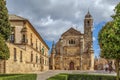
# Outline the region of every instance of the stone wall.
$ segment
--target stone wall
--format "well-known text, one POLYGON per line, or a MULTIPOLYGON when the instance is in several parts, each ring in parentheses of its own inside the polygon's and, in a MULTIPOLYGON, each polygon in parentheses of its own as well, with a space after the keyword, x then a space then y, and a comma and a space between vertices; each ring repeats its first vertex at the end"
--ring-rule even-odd
POLYGON ((4 60, 0 60, 0 73, 5 73, 5 61, 4 60))
POLYGON ((5 65, 6 69, 6 73, 31 73, 35 72, 44 71, 48 70, 48 66, 49 62, 48 64, 48 58, 38 53, 38 52, 34 50, 29 47, 26 48, 27 50, 22 49, 15 45, 10 43, 7 43, 8 46, 10 51, 10 57, 7 61, 6 59, 6 67, 5 65), (40 62, 40 57, 43 56, 44 60, 46 60, 46 65, 45 62, 42 64, 40 62), (14 48, 16 48, 16 60, 14 60, 14 48), (31 53, 30 55, 31 51, 33 51, 33 60, 31 63, 31 53), (20 51, 22 51, 22 61, 20 61, 20 51), (38 60, 36 63, 36 54, 38 56, 38 60), (43 70, 42 68, 43 66, 43 70))
POLYGON ((51 56, 51 61, 54 61, 53 60, 53 58, 54 58, 55 63, 53 65, 53 62, 50 63, 52 64, 51 66, 56 68, 54 69, 65 70, 93 70, 94 68, 94 52, 92 51, 86 52, 84 51, 88 48, 83 44, 85 44, 84 39, 84 34, 81 34, 80 32, 73 28, 71 28, 64 33, 62 35, 57 43, 55 47, 55 52, 53 52, 51 53, 56 55, 53 57, 52 57, 51 56))
MULTIPOLYGON (((14 40, 15 41, 11 43, 7 42, 6 42, 9 48, 10 52, 10 57, 7 61, 6 59, 5 72, 8 73, 31 73, 43 71, 48 70, 49 62, 48 56, 48 52, 49 48, 48 47, 42 38, 32 25, 29 21, 25 19, 24 21, 23 17, 21 21, 21 17, 13 15, 13 19, 15 17, 17 18, 15 19, 10 20, 11 26, 12 27, 14 27, 14 31, 12 31, 12 35, 13 34, 15 35, 14 40), (23 41, 23 37, 25 34, 25 41, 23 41), (33 56, 33 60, 31 60, 31 56, 33 56), (21 58, 21 53, 22 55, 22 61, 21 58), (43 49, 44 47, 44 51, 42 51, 43 49), (42 57, 42 61, 41 59, 42 57), (19 20, 16 20, 17 19, 19 20)), ((1 65, 0 69, 2 73, 3 71, 3 64, 4 63, 0 62, 1 65)))

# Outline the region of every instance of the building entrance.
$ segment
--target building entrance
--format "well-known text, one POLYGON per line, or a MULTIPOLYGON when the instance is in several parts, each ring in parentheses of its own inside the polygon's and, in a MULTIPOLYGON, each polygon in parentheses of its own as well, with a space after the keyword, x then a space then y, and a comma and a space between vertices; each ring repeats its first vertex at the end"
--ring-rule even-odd
POLYGON ((70 62, 69 67, 70 70, 74 70, 74 62, 70 62))

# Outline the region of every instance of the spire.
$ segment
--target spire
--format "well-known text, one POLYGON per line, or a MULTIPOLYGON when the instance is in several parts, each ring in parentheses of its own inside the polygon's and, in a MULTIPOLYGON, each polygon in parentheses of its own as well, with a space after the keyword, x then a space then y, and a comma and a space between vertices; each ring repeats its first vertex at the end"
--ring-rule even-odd
POLYGON ((88 8, 88 13, 86 14, 90 15, 89 9, 88 8))
POLYGON ((86 14, 90 14, 89 9, 88 7, 88 13, 86 14))
POLYGON ((55 44, 53 40, 52 47, 53 48, 55 48, 55 44))
POLYGON ((85 18, 92 18, 91 14, 90 13, 88 8, 88 11, 86 15, 85 14, 85 18))
POLYGON ((55 44, 53 40, 52 47, 52 54, 55 54, 55 44))

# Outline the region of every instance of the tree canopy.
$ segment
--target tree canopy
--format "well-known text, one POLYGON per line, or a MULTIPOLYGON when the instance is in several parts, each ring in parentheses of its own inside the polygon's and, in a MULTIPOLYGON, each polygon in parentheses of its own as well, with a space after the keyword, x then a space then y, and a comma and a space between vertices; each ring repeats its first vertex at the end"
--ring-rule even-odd
POLYGON ((8 46, 7 46, 3 37, 2 36, 1 34, 0 36, 0 59, 5 60, 7 60, 10 56, 10 55, 9 52, 10 54, 9 50, 8 46))
POLYGON ((9 49, 6 43, 6 39, 7 41, 10 35, 11 30, 9 21, 8 16, 8 11, 6 7, 6 3, 5 0, 0 0, 0 59, 7 60, 10 56, 9 49))
POLYGON ((100 56, 104 58, 110 59, 114 59, 116 62, 116 64, 117 78, 115 79, 119 80, 119 70, 120 64, 119 66, 120 62, 120 2, 115 8, 115 10, 114 8, 115 14, 111 17, 114 19, 110 22, 106 23, 106 24, 101 30, 99 33, 98 37, 99 45, 100 43, 101 52, 100 56))
POLYGON ((9 29, 11 29, 10 26, 9 20, 8 17, 8 11, 6 7, 6 2, 4 0, 0 0, 0 33, 4 38, 6 40, 9 38, 11 30, 9 29))
POLYGON ((115 13, 112 17, 113 19, 113 21, 106 23, 106 24, 101 30, 99 33, 98 40, 100 45, 101 51, 101 57, 113 59, 119 59, 120 57, 120 2, 115 8, 115 10, 114 8, 115 13))
POLYGON ((108 22, 102 29, 99 33, 99 38, 98 38, 101 50, 101 52, 100 56, 104 58, 111 59, 119 59, 120 57, 120 27, 119 29, 117 28, 116 30, 116 25, 115 27, 114 22, 108 22))

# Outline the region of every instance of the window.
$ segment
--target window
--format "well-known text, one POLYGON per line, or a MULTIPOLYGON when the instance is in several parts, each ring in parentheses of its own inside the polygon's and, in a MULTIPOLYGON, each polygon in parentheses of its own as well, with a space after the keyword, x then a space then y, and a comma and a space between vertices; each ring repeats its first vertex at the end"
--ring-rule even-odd
POLYGON ((36 50, 38 50, 37 43, 37 38, 36 41, 36 50))
POLYGON ((42 60, 40 57, 40 65, 42 60))
POLYGON ((31 50, 31 62, 33 62, 33 52, 31 50))
POLYGON ((31 37, 30 42, 31 40, 31 46, 33 46, 32 39, 31 37))
POLYGON ((22 62, 22 51, 20 51, 20 62, 22 62))
POLYGON ((39 47, 40 53, 41 51, 41 44, 40 42, 39 47))
POLYGON ((11 31, 10 40, 11 43, 14 43, 15 39, 15 27, 11 27, 11 31))
POLYGON ((44 64, 44 59, 43 57, 41 63, 44 64))
POLYGON ((36 54, 36 63, 38 63, 38 56, 36 54))
POLYGON ((90 26, 90 21, 87 21, 87 26, 90 26))
POLYGON ((22 38, 22 42, 25 43, 26 41, 25 42, 26 37, 25 39, 25 34, 23 34, 22 38))
POLYGON ((18 61, 17 60, 16 48, 14 48, 14 61, 18 61))
POLYGON ((69 44, 71 44, 70 40, 69 39, 69 44))
POLYGON ((31 46, 33 46, 32 39, 32 32, 31 35, 30 42, 31 46))
POLYGON ((75 40, 71 39, 70 41, 69 39, 69 44, 75 44, 75 40))
POLYGON ((71 40, 71 44, 73 44, 73 40, 71 40))
POLYGON ((44 54, 44 45, 42 49, 42 54, 44 54))
POLYGON ((10 42, 13 43, 14 43, 15 39, 15 34, 14 33, 10 35, 10 42))

